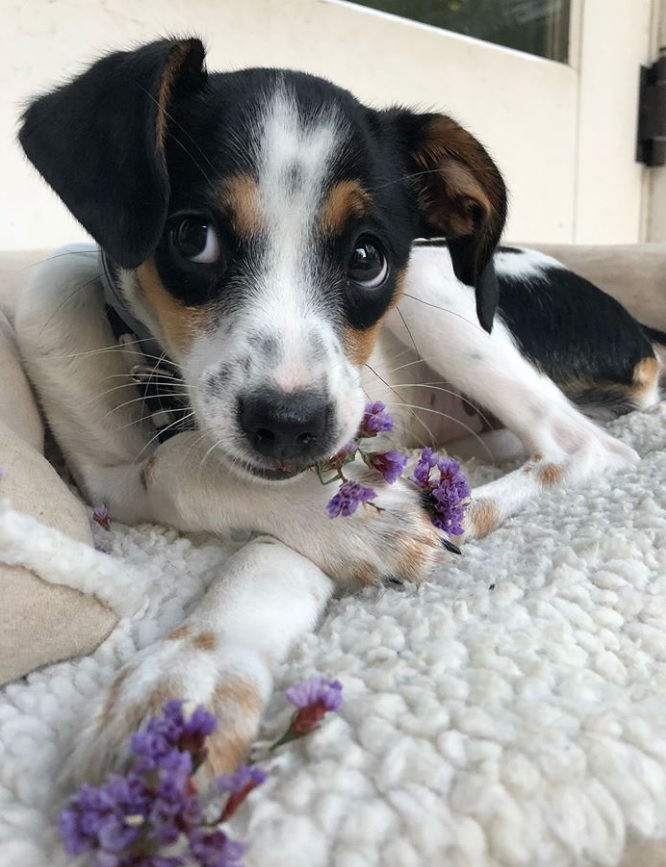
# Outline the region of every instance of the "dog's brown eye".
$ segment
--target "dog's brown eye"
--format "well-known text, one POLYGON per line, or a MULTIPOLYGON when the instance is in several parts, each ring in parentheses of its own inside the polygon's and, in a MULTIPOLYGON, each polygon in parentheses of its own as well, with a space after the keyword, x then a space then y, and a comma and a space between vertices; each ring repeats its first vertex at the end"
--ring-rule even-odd
POLYGON ((189 261, 197 263, 210 264, 217 262, 220 257, 220 247, 218 238, 213 226, 203 218, 189 217, 178 222, 171 230, 171 243, 179 255, 189 261))
POLYGON ((348 263, 347 272, 350 279, 363 288, 370 289, 379 288, 385 281, 389 272, 388 262, 379 241, 370 235, 361 235, 356 242, 348 263))

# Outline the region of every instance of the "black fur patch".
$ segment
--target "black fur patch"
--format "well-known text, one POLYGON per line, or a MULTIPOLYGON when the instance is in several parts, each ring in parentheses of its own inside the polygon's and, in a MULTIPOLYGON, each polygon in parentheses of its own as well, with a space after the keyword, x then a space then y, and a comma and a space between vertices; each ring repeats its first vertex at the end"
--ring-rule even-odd
POLYGON ((641 327, 617 301, 583 278, 564 268, 545 265, 540 275, 515 277, 498 273, 500 291, 499 312, 525 355, 558 384, 571 400, 582 405, 601 406, 620 413, 633 407, 625 389, 632 384, 636 365, 645 357, 655 357, 651 345, 641 327))

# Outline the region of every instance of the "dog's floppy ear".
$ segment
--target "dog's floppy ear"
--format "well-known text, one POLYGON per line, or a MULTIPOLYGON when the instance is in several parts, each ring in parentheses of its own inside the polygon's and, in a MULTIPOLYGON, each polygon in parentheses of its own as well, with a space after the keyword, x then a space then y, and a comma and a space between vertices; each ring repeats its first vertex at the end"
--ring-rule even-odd
POLYGON ((27 156, 83 226, 119 265, 130 268, 137 266, 151 254, 163 231, 170 191, 165 155, 165 144, 169 122, 169 106, 176 95, 200 89, 205 82, 204 49, 200 39, 157 41, 130 52, 117 52, 101 59, 73 81, 35 100, 24 113, 19 139, 27 156))
POLYGON ((419 234, 424 237, 443 237, 447 239, 455 274, 463 283, 475 287, 477 314, 482 327, 490 333, 498 298, 498 288, 493 263, 493 254, 499 242, 506 221, 507 199, 505 184, 497 167, 482 145, 469 133, 451 118, 438 114, 416 114, 406 110, 398 109, 386 113, 397 135, 408 187, 416 196, 420 217, 419 234))

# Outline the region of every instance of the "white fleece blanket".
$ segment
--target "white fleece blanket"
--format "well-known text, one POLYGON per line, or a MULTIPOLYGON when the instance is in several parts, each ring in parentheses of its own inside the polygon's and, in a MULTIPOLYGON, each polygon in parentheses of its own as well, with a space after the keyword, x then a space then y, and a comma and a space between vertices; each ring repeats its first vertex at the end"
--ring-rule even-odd
MULTIPOLYGON (((281 732, 289 713, 282 694, 289 685, 315 672, 343 681, 345 707, 313 736, 283 750, 267 763, 270 780, 253 794, 235 821, 234 834, 249 844, 247 867, 519 867, 559 867, 618 864, 627 839, 657 839, 666 835, 666 403, 651 413, 627 416, 611 428, 644 456, 639 467, 575 491, 553 491, 486 539, 469 545, 426 585, 413 592, 375 591, 335 600, 318 632, 304 640, 280 671, 261 737, 268 741, 281 732)), ((175 626, 205 588, 234 545, 209 538, 184 538, 170 530, 148 526, 97 531, 97 539, 112 555, 82 552, 4 508, 0 516, 0 533, 53 562, 55 575, 102 583, 129 614, 93 657, 53 666, 5 689, 0 696, 0 867, 57 867, 70 863, 58 845, 51 818, 55 773, 85 704, 132 654, 175 626)), ((497 471, 468 465, 469 476, 476 483, 497 471)))

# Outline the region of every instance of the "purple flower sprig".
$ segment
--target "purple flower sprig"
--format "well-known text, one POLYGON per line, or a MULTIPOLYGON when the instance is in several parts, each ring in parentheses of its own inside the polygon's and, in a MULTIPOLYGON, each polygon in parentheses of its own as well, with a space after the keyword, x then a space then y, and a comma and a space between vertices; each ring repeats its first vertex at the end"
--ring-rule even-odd
POLYGON ((162 716, 152 718, 141 732, 132 735, 130 742, 130 767, 125 775, 111 774, 100 787, 84 784, 59 816, 59 828, 67 853, 75 855, 91 852, 95 867, 182 867, 192 863, 208 867, 239 867, 244 847, 219 830, 213 832, 217 857, 213 861, 207 854, 212 844, 211 835, 203 820, 204 810, 193 775, 206 756, 205 740, 217 727, 217 720, 200 705, 189 714, 183 701, 167 701, 162 716))
POLYGON ((94 508, 92 514, 92 520, 104 530, 110 530, 110 525, 108 511, 106 506, 102 504, 94 508))
POLYGON ((343 467, 360 457, 368 467, 378 472, 387 484, 394 484, 404 471, 408 460, 408 456, 394 450, 383 452, 370 452, 361 446, 361 440, 375 437, 382 433, 390 432, 395 425, 392 418, 381 401, 367 403, 357 436, 331 458, 317 467, 319 477, 323 484, 330 484, 337 481, 342 481, 340 488, 327 505, 328 514, 332 518, 340 516, 347 517, 355 513, 360 505, 365 504, 371 505, 378 513, 383 510, 373 502, 377 495, 375 489, 346 478, 343 467), (325 481, 324 476, 328 472, 334 472, 333 476, 325 481))
MULTIPOLYGON (((191 709, 183 701, 169 701, 164 704, 162 716, 151 718, 143 729, 130 737, 130 767, 125 775, 110 774, 101 786, 83 785, 60 814, 58 823, 65 850, 72 855, 90 854, 95 867, 241 867, 245 846, 229 837, 221 826, 235 813, 251 792, 265 781, 267 775, 260 767, 243 765, 234 773, 216 779, 218 790, 229 793, 224 807, 215 822, 206 822, 203 802, 193 775, 206 758, 206 740, 217 728, 217 720, 200 705, 191 709)), ((270 747, 270 752, 284 744, 306 735, 319 725, 327 712, 339 710, 342 703, 340 683, 315 676, 289 690, 286 696, 297 708, 286 734, 270 747)))
POLYGON ((460 464, 454 459, 440 456, 426 447, 422 452, 411 479, 424 493, 432 515, 433 524, 448 534, 454 536, 462 536, 464 531, 462 525, 471 495, 471 489, 460 469, 460 464))
MULTIPOLYGON (((367 405, 357 436, 334 456, 316 469, 323 484, 342 481, 338 491, 328 503, 327 510, 330 517, 348 517, 355 513, 360 505, 371 504, 379 513, 383 510, 373 501, 377 495, 374 489, 347 478, 344 472, 345 465, 360 457, 366 465, 380 473, 386 483, 393 484, 404 474, 408 461, 408 455, 394 450, 383 452, 370 452, 361 446, 361 441, 392 430, 394 423, 384 404, 378 401, 367 405), (328 471, 335 474, 326 481, 322 475, 328 471)), ((423 491, 434 525, 449 535, 458 536, 463 534, 462 524, 472 491, 460 469, 459 463, 452 458, 442 457, 429 448, 424 448, 410 480, 423 491), (433 471, 439 471, 439 478, 432 478, 433 471)), ((457 548, 452 545, 448 548, 459 553, 457 548)))
POLYGON ((336 712, 342 707, 342 684, 336 680, 331 681, 319 676, 314 676, 305 681, 290 688, 286 693, 287 698, 296 708, 286 732, 268 748, 271 752, 283 745, 310 733, 318 727, 328 712, 336 712))

